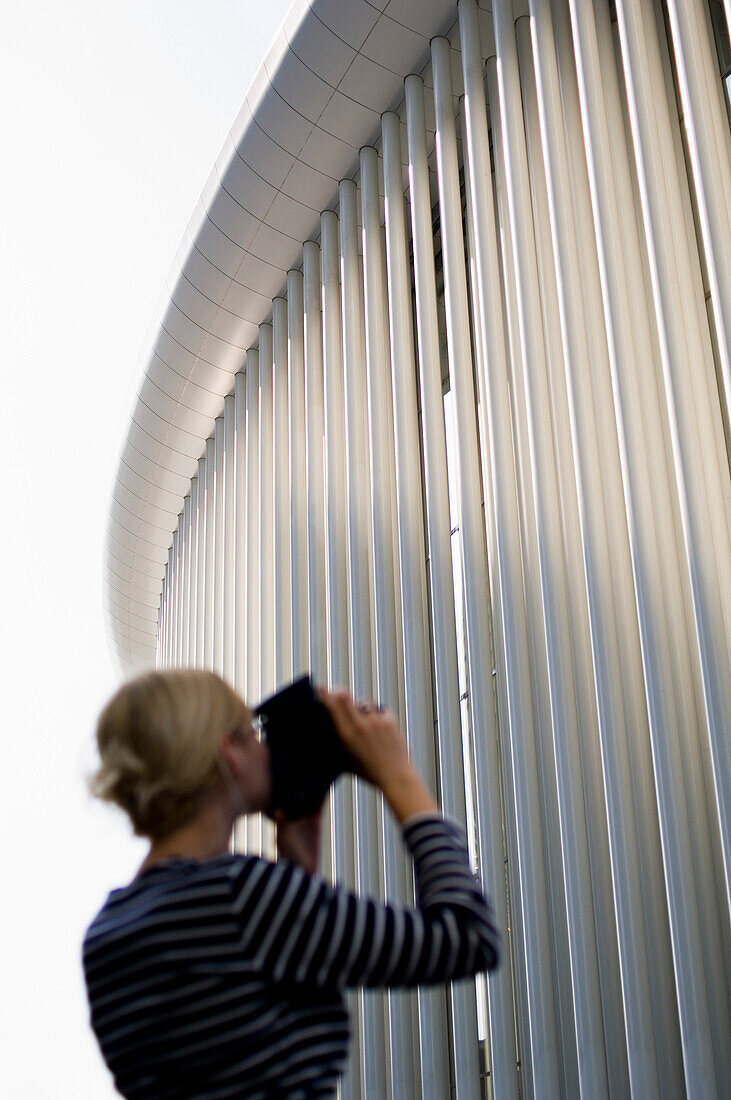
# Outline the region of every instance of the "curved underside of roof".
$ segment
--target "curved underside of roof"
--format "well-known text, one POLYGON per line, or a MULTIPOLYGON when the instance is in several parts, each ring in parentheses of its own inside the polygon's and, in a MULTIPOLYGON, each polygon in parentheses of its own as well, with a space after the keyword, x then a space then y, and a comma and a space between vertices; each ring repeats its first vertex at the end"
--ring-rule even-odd
POLYGON ((184 235, 143 358, 143 370, 112 493, 104 565, 105 605, 109 638, 118 662, 126 672, 153 664, 155 659, 159 600, 169 547, 198 461, 249 348, 258 342, 258 325, 270 318, 273 297, 283 292, 287 270, 301 265, 302 242, 318 236, 320 211, 337 206, 338 180, 356 175, 359 149, 377 138, 382 113, 403 101, 403 79, 428 63, 430 38, 447 32, 457 18, 455 0, 295 0, 251 86, 184 235))

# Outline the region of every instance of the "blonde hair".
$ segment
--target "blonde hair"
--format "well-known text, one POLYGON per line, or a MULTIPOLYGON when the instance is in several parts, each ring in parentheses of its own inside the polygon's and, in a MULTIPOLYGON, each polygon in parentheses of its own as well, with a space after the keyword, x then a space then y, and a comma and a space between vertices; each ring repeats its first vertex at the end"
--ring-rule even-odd
POLYGON ((192 818, 219 775, 219 743, 223 734, 248 730, 253 717, 241 698, 217 675, 200 670, 151 671, 124 684, 106 705, 99 718, 96 733, 101 765, 90 781, 90 788, 98 798, 118 804, 128 815, 137 834, 158 841, 192 818))

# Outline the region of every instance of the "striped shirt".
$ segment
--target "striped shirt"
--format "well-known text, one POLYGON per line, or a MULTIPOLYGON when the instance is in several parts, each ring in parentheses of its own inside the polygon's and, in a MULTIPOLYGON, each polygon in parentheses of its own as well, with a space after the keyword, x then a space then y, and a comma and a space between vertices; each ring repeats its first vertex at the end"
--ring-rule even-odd
POLYGON ((274 863, 255 857, 228 854, 202 861, 174 858, 151 867, 125 888, 114 890, 86 933, 83 958, 93 1029, 119 1092, 130 1100, 302 1100, 333 1096, 347 1057, 349 1030, 343 991, 349 987, 404 987, 465 977, 497 965, 498 937, 488 905, 471 872, 463 831, 438 816, 414 818, 403 830, 414 861, 417 907, 408 909, 356 896, 284 860, 274 863))

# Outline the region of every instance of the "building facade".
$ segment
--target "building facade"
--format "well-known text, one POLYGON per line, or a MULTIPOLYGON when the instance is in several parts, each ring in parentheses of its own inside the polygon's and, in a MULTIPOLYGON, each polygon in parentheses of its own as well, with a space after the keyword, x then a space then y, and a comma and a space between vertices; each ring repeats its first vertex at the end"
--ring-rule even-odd
MULTIPOLYGON (((433 990, 355 995, 353 1058, 341 1092, 346 1098, 721 1098, 731 1082, 731 447, 731 134, 727 93, 729 4, 688 0, 302 0, 293 5, 249 92, 184 237, 152 337, 115 484, 108 531, 105 582, 110 641, 123 670, 189 665, 216 669, 254 703, 302 672, 388 705, 400 716, 413 757, 447 813, 466 826, 472 857, 505 933, 504 964, 489 978, 433 990)), ((362 891, 407 901, 414 887, 399 837, 374 792, 347 778, 332 793, 322 871, 362 891)), ((273 853, 270 827, 252 819, 236 840, 248 852, 273 853)))

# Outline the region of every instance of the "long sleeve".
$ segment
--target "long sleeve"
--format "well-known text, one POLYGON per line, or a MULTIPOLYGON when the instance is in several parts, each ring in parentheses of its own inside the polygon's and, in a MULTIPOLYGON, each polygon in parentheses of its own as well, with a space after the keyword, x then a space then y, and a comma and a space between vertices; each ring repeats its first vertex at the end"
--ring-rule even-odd
POLYGON ((414 860, 417 906, 409 908, 385 904, 341 890, 285 861, 272 864, 262 860, 245 860, 232 884, 234 908, 244 955, 263 975, 277 982, 323 988, 409 986, 455 979, 493 968, 497 964, 499 939, 488 904, 471 873, 464 834, 453 824, 435 815, 407 823, 403 836, 414 860))

